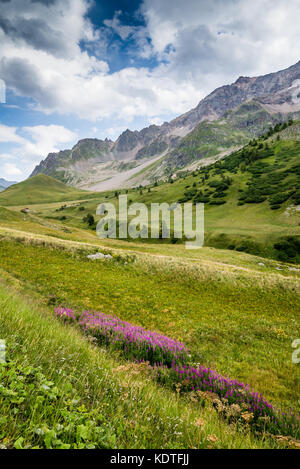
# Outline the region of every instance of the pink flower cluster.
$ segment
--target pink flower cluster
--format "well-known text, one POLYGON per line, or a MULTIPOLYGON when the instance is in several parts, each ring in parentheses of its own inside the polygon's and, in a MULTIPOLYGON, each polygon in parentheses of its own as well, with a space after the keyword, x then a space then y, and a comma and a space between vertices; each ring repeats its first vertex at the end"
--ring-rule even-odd
POLYGON ((162 363, 171 367, 171 362, 179 363, 186 362, 188 351, 183 343, 158 333, 147 330, 140 326, 136 326, 113 316, 98 312, 85 311, 80 315, 67 308, 55 308, 55 315, 64 320, 78 321, 80 327, 97 338, 101 342, 113 345, 117 348, 122 349, 132 358, 139 360, 145 360, 151 363, 162 363))
MULTIPOLYGON (((157 378, 161 381, 167 381, 179 385, 182 391, 202 391, 216 394, 220 399, 224 399, 227 404, 238 404, 241 408, 246 409, 253 414, 253 424, 258 425, 261 418, 268 417, 268 429, 272 432, 280 432, 284 434, 299 434, 299 418, 292 411, 290 415, 284 414, 279 416, 277 411, 264 399, 262 395, 249 389, 249 385, 236 380, 232 380, 221 375, 212 369, 200 366, 191 366, 191 360, 188 350, 183 343, 158 333, 147 330, 140 326, 136 326, 113 316, 98 312, 85 311, 80 314, 68 308, 55 308, 55 315, 66 322, 72 322, 77 325, 87 333, 93 335, 97 340, 99 344, 109 345, 124 352, 127 358, 140 362, 146 361, 153 365, 158 372, 157 378)), ((266 424, 260 423, 261 426, 266 424)))
POLYGON ((215 371, 201 366, 195 367, 184 365, 180 368, 173 362, 171 366, 173 374, 178 377, 184 389, 190 391, 202 391, 217 394, 219 397, 227 400, 229 404, 234 404, 244 405, 256 416, 273 415, 273 406, 266 401, 260 394, 249 389, 249 384, 245 384, 237 380, 232 380, 221 375, 215 371))

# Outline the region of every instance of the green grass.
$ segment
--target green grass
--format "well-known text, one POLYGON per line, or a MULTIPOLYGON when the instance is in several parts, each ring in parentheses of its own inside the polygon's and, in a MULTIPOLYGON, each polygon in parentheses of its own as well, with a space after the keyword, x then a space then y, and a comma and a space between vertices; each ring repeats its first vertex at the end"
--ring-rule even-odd
POLYGON ((274 448, 284 447, 286 443, 281 443, 264 436, 255 437, 246 429, 237 429, 234 424, 229 425, 222 421, 207 403, 205 407, 187 398, 182 398, 159 386, 149 379, 145 367, 124 362, 120 357, 108 355, 105 349, 94 346, 76 330, 62 324, 36 302, 21 299, 16 291, 0 285, 0 337, 6 341, 8 366, 0 365, 0 377, 2 386, 0 390, 1 420, 0 441, 1 448, 147 448, 274 448))
POLYGON ((299 336, 299 324, 298 320, 299 300, 297 281, 274 274, 259 274, 251 271, 228 268, 224 270, 218 265, 186 263, 172 259, 156 257, 138 257, 135 263, 127 263, 117 258, 110 262, 93 262, 86 259, 86 253, 79 246, 71 251, 58 249, 53 244, 49 247, 5 241, 0 242, 0 258, 1 268, 20 281, 33 294, 38 293, 45 301, 82 309, 94 309, 109 313, 134 323, 184 341, 197 357, 201 364, 209 366, 223 374, 246 382, 275 404, 284 408, 299 407, 297 392, 299 388, 299 369, 291 360, 291 342, 299 336))
POLYGON ((64 201, 95 197, 95 193, 81 190, 68 186, 57 180, 49 176, 42 174, 37 175, 20 183, 11 186, 4 191, 0 193, 0 204, 4 206, 11 205, 23 205, 23 207, 34 203, 43 203, 59 201, 64 201))
MULTIPOLYGON (((153 203, 184 201, 192 202, 205 201, 205 246, 242 251, 268 258, 275 258, 296 263, 299 262, 299 253, 294 256, 287 256, 275 249, 274 245, 285 241, 287 237, 300 237, 300 213, 295 208, 298 202, 300 143, 294 140, 280 140, 266 135, 220 161, 211 165, 180 177, 172 183, 166 182, 142 189, 131 189, 120 191, 128 194, 128 202, 141 202, 149 205, 153 203), (215 202, 224 204, 214 206, 215 202)), ((61 230, 65 227, 71 230, 90 230, 84 218, 89 212, 95 216, 97 206, 104 201, 118 205, 118 199, 113 191, 98 193, 79 191, 65 185, 47 176, 39 175, 12 187, 0 194, 0 204, 18 211, 26 205, 32 210, 25 220, 52 225, 57 224, 61 230), (66 203, 67 199, 73 203, 66 203)), ((162 242, 148 239, 149 244, 162 242)), ((297 123, 287 129, 297 128, 297 123)), ((178 245, 183 241, 177 240, 178 245)))
MULTIPOLYGON (((293 141, 267 141, 269 146, 266 150, 266 140, 260 139, 254 146, 250 145, 217 163, 188 175, 173 182, 162 183, 142 190, 136 189, 122 190, 123 195, 127 191, 128 202, 142 202, 148 205, 157 202, 165 202, 172 203, 179 200, 194 202, 203 196, 208 198, 205 207, 205 245, 219 248, 232 249, 270 258, 279 258, 280 253, 274 248, 275 244, 282 241, 289 236, 299 237, 300 213, 293 208, 297 203, 297 188, 299 183, 298 164, 300 153, 300 143, 293 141), (222 184, 230 178, 231 184, 218 193, 222 184), (222 205, 210 205, 216 201, 225 199, 222 205), (266 200, 259 203, 247 203, 247 200, 256 200, 266 200), (273 210, 274 204, 278 206, 273 210), (223 194, 220 200, 219 194, 223 194)), ((59 224, 73 230, 78 229, 91 231, 83 219, 89 212, 95 216, 98 203, 109 202, 118 205, 118 199, 113 191, 97 194, 82 192, 88 195, 84 200, 75 204, 66 204, 55 199, 54 193, 46 204, 41 200, 34 204, 29 205, 33 218, 59 224)), ((23 207, 17 204, 16 199, 10 199, 11 208, 19 210, 23 207)), ((283 260, 297 262, 298 257, 283 260)), ((162 242, 148 239, 149 244, 162 242)))
POLYGON ((226 151, 228 152, 247 143, 254 136, 262 135, 267 129, 275 123, 280 121, 280 115, 272 115, 265 111, 261 105, 254 101, 250 101, 242 104, 235 109, 226 112, 220 119, 213 121, 203 121, 192 131, 185 137, 181 141, 177 148, 167 154, 165 161, 168 172, 174 172, 179 168, 183 168, 191 163, 199 161, 204 158, 217 156, 226 151))
POLYGON ((1 223, 10 222, 15 222, 19 224, 22 223, 22 215, 13 211, 7 209, 3 207, 0 207, 0 217, 1 223))
POLYGON ((300 337, 299 316, 299 273, 288 264, 276 261, 275 243, 289 236, 299 237, 299 212, 286 210, 297 203, 296 189, 300 144, 294 141, 268 141, 268 150, 264 138, 209 167, 184 176, 172 183, 163 183, 144 189, 128 189, 128 200, 135 202, 174 202, 184 197, 191 201, 201 193, 211 200, 223 198, 226 204, 218 206, 207 203, 205 210, 206 247, 197 251, 186 250, 184 244, 122 240, 100 240, 82 219, 89 213, 95 215, 97 205, 105 201, 117 203, 114 192, 90 193, 69 187, 41 174, 0 193, 0 231, 0 277, 6 286, 0 284, 0 338, 7 341, 10 368, 0 368, 0 380, 5 383, 5 392, 0 386, 0 447, 32 447, 201 448, 278 447, 282 444, 264 436, 254 437, 246 427, 239 428, 220 419, 208 403, 204 409, 189 396, 180 397, 153 381, 145 368, 126 362, 117 352, 97 347, 75 329, 59 323, 52 315, 55 304, 80 310, 95 309, 180 340, 187 345, 198 362, 232 378, 246 382, 278 408, 286 410, 292 407, 299 412, 299 365, 292 363, 292 341, 300 337), (113 255, 112 261, 90 261, 85 256, 100 249, 113 255), (247 203, 246 199, 263 195, 267 199, 260 203, 247 203), (229 177, 232 183, 220 192, 220 187, 229 177), (31 208, 28 214, 19 212, 25 206, 31 208), (200 416, 205 425, 194 425, 200 416), (270 209, 277 200, 280 208, 270 209), (210 435, 218 436, 213 445, 210 435))

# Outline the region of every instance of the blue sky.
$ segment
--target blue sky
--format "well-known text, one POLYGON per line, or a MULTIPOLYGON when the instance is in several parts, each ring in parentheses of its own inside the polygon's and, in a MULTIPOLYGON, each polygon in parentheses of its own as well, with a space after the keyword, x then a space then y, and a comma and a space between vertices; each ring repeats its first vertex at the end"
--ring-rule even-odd
POLYGON ((36 164, 50 152, 72 147, 80 138, 91 137, 116 139, 125 128, 140 129, 153 123, 159 124, 175 117, 197 105, 200 99, 217 87, 234 81, 241 75, 259 75, 285 68, 298 61, 300 1, 290 0, 288 6, 286 0, 163 0, 0 0, 0 78, 6 87, 6 103, 0 103, 0 176, 10 180, 21 180, 29 176, 36 164))

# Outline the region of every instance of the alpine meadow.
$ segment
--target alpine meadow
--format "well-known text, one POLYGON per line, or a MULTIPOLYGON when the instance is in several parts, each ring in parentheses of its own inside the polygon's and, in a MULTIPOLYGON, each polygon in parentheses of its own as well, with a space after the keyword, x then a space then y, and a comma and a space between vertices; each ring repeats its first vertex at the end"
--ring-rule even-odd
POLYGON ((144 0, 130 1, 66 0, 9 0, 0 2, 0 77, 1 83, 0 122, 0 450, 102 449, 104 467, 110 464, 144 466, 147 462, 195 466, 200 464, 200 450, 225 449, 300 449, 300 63, 295 45, 299 44, 299 2, 227 0, 144 0))

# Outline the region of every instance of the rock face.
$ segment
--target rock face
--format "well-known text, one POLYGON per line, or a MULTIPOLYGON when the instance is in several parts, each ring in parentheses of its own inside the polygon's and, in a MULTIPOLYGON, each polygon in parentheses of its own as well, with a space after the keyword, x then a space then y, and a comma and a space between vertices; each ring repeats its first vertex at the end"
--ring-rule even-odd
MULTIPOLYGON (((288 118, 300 116, 300 62, 285 70, 259 77, 240 77, 235 83, 218 88, 201 101, 194 109, 161 126, 152 125, 139 131, 131 131, 127 128, 114 143, 110 140, 88 139, 80 140, 72 149, 49 154, 35 169, 32 174, 44 173, 75 186, 89 188, 99 181, 111 178, 130 167, 132 176, 133 167, 138 172, 140 166, 149 160, 149 165, 160 156, 164 157, 163 162, 156 167, 152 177, 161 177, 178 168, 182 168, 205 157, 228 153, 236 147, 243 144, 251 137, 261 134, 271 125, 288 118)), ((147 180, 151 179, 151 173, 147 180)))
POLYGON ((113 144, 112 140, 86 139, 82 139, 70 150, 66 150, 55 153, 49 153, 46 159, 41 162, 34 170, 30 177, 42 173, 64 180, 64 174, 59 178, 59 173, 65 173, 65 168, 74 165, 81 161, 92 159, 97 159, 101 158, 102 161, 111 161, 110 151, 113 144))
MULTIPOLYGON (((240 77, 236 82, 231 85, 226 85, 219 88, 214 91, 200 102, 197 107, 184 115, 176 119, 172 123, 181 122, 184 126, 195 122, 199 123, 204 120, 214 120, 223 115, 225 112, 238 106, 243 102, 254 99, 262 104, 270 106, 287 104, 290 108, 288 112, 299 111, 300 107, 300 99, 297 97, 300 92, 300 60, 298 63, 285 70, 263 76, 253 78, 245 77, 240 77)), ((279 107, 276 112, 280 112, 279 107)), ((283 113, 285 108, 282 108, 283 113)))
POLYGON ((285 120, 287 116, 281 113, 272 114, 264 109, 260 103, 255 101, 246 101, 232 111, 226 111, 221 118, 212 121, 206 120, 202 121, 195 129, 182 139, 176 149, 170 151, 164 160, 160 168, 166 174, 170 174, 176 170, 184 168, 202 159, 216 157, 219 155, 223 156, 244 145, 252 138, 265 133, 270 127, 285 120))

